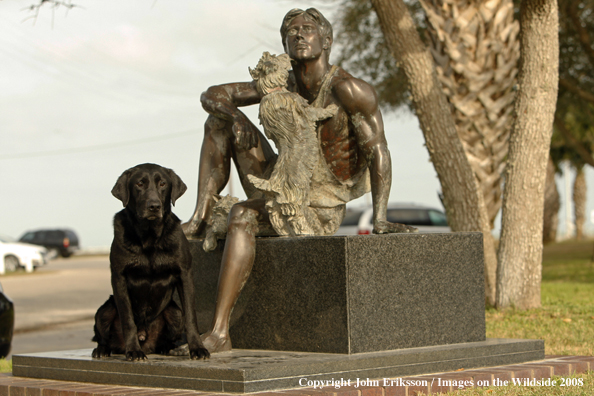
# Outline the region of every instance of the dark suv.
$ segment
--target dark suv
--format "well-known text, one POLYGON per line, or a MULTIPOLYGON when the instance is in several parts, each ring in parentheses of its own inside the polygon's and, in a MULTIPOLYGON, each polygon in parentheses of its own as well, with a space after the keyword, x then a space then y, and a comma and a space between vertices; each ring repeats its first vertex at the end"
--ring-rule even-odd
POLYGON ((57 229, 53 230, 47 230, 27 231, 18 241, 43 246, 50 252, 53 250, 63 257, 70 257, 75 251, 79 249, 79 240, 74 231, 67 229, 57 229))

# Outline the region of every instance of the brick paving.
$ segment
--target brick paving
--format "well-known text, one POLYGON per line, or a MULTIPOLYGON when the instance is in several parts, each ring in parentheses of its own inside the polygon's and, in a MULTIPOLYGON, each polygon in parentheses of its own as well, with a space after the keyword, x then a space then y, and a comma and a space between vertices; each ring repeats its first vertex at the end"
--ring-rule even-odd
MULTIPOLYGON (((556 376, 567 376, 573 374, 579 374, 594 370, 594 356, 547 356, 545 360, 512 365, 431 374, 401 378, 392 383, 399 385, 384 385, 383 380, 378 380, 378 386, 368 386, 356 388, 352 386, 337 389, 330 387, 319 389, 308 388, 254 393, 250 395, 265 396, 413 396, 421 392, 428 394, 437 394, 457 390, 459 386, 471 383, 475 386, 479 384, 501 384, 514 378, 543 380, 556 376)), ((87 383, 60 381, 15 377, 10 374, 0 374, 0 396, 121 396, 125 395, 142 396, 162 395, 167 396, 177 396, 196 395, 205 396, 212 395, 223 396, 225 393, 200 392, 196 391, 102 385, 87 383)))

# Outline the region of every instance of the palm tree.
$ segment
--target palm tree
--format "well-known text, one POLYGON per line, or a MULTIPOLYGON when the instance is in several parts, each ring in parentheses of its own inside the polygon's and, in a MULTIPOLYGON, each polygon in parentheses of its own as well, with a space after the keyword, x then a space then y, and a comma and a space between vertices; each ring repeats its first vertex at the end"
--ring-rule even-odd
POLYGON ((474 172, 478 178, 492 227, 501 206, 502 190, 502 173, 504 169, 513 109, 514 89, 519 53, 519 24, 514 19, 513 0, 484 0, 480 1, 458 0, 420 0, 427 15, 431 51, 436 64, 439 77, 451 105, 458 133, 474 172))

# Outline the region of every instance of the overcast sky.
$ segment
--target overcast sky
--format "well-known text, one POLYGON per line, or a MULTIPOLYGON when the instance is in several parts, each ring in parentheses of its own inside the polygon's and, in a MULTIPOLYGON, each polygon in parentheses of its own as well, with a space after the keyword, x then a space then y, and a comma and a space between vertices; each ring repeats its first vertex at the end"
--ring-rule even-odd
MULTIPOLYGON (((36 21, 26 18, 32 14, 22 10, 35 0, 0 0, 0 172, 2 183, 0 198, 0 234, 19 237, 27 230, 50 227, 70 227, 78 233, 83 247, 109 246, 112 236, 112 218, 122 205, 110 192, 118 176, 125 170, 139 163, 152 162, 174 169, 189 187, 187 193, 177 201, 174 212, 186 222, 195 207, 198 161, 206 114, 199 103, 200 94, 211 85, 250 80, 248 66, 255 66, 263 51, 282 53, 279 27, 285 13, 292 8, 317 7, 333 22, 333 7, 326 2, 255 0, 204 1, 200 0, 157 1, 151 0, 76 0, 79 7, 71 10, 42 8, 36 21)), ((415 116, 384 113, 385 127, 393 162, 393 180, 390 200, 394 202, 413 202, 442 208, 437 196, 440 188, 415 116)), ((257 107, 245 111, 257 125, 257 107)), ((237 181, 233 189, 234 195, 244 197, 237 181)), ((588 184, 594 187, 594 175, 588 170, 588 184)), ((354 205, 364 205, 370 198, 361 198, 354 205)), ((588 213, 594 206, 590 197, 588 213)))

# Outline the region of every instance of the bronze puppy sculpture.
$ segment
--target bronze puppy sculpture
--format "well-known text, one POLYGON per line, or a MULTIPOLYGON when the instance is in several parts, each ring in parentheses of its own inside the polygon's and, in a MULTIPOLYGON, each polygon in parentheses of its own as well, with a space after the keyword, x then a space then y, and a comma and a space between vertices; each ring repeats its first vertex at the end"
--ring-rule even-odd
POLYGON ((320 161, 320 152, 316 129, 316 122, 333 117, 339 108, 333 104, 324 109, 310 106, 304 98, 298 94, 287 90, 291 62, 288 54, 274 55, 264 52, 255 69, 249 71, 256 84, 258 92, 263 95, 259 110, 259 118, 267 137, 273 141, 278 150, 278 158, 269 180, 247 174, 248 179, 253 185, 264 193, 267 200, 266 206, 270 215, 272 226, 279 235, 312 235, 317 233, 310 225, 309 200, 309 192, 313 171, 320 161))
POLYGON ((141 164, 125 171, 119 178, 112 190, 112 194, 122 202, 125 208, 114 216, 114 237, 111 247, 110 260, 113 294, 98 310, 95 317, 94 339, 99 345, 91 352, 94 358, 108 357, 113 353, 124 354, 128 361, 146 360, 148 355, 154 353, 166 353, 179 343, 185 329, 191 360, 210 357, 208 350, 204 348, 199 334, 194 306, 195 296, 192 272, 192 261, 189 244, 181 228, 180 221, 171 211, 171 206, 188 188, 173 171, 155 164, 141 164), (173 298, 177 289, 182 306, 181 310, 173 298))

